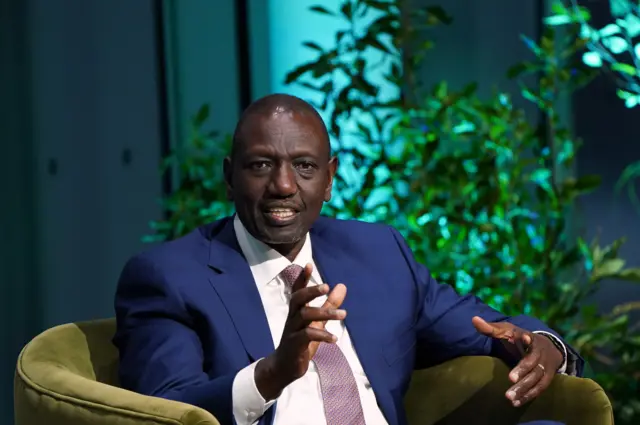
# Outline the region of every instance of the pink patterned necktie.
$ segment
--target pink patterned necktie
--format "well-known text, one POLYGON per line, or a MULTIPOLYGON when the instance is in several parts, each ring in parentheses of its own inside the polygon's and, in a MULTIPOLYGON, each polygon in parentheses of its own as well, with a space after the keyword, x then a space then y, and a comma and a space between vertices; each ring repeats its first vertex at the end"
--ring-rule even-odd
MULTIPOLYGON (((354 376, 346 358, 340 349, 336 344, 321 343, 313 359, 318 371, 327 425, 365 425, 365 421, 358 390, 354 376)), ((303 270, 301 266, 293 264, 281 271, 281 276, 290 289, 300 276, 303 270)))

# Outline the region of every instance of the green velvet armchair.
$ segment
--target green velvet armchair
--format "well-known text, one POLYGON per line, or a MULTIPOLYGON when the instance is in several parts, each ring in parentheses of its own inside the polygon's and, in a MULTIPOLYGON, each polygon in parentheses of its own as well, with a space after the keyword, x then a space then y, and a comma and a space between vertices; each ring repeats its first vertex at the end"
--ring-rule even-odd
MULTIPOLYGON (((117 376, 118 359, 117 350, 110 342, 115 330, 115 320, 103 320, 62 325, 48 330, 35 338, 24 348, 18 359, 14 387, 15 425, 135 425, 149 424, 212 425, 220 423, 207 411, 187 404, 141 395, 119 388, 117 376)), ((524 408, 517 409, 510 406, 504 395, 509 383, 507 379, 508 370, 499 360, 487 357, 463 357, 423 371, 415 372, 405 401, 409 423, 415 425, 475 424, 506 425, 537 419, 551 419, 561 421, 569 425, 613 425, 611 405, 601 387, 591 380, 559 375, 544 395, 524 408)))

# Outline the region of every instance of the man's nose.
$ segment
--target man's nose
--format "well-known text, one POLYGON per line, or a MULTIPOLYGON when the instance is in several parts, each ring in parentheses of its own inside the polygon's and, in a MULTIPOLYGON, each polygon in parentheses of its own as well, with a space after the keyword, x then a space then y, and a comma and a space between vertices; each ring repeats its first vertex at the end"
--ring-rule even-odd
POLYGON ((297 185, 295 171, 290 164, 282 164, 275 169, 272 175, 271 188, 272 194, 281 197, 288 197, 294 195, 297 191, 297 185))

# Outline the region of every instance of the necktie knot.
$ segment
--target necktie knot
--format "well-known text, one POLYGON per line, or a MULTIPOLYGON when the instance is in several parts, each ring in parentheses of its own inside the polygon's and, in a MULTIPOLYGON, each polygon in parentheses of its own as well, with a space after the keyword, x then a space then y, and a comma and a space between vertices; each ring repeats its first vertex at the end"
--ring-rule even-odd
POLYGON ((291 264, 284 269, 280 274, 287 287, 291 289, 304 270, 302 267, 296 264, 291 264))

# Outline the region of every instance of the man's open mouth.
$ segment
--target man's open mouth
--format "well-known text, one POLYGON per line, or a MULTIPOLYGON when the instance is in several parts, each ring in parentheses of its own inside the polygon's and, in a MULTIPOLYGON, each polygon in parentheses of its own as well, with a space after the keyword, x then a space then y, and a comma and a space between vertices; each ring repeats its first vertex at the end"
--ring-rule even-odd
POLYGON ((299 213, 295 210, 291 208, 269 208, 264 211, 265 215, 272 223, 279 224, 286 224, 296 219, 299 213))

